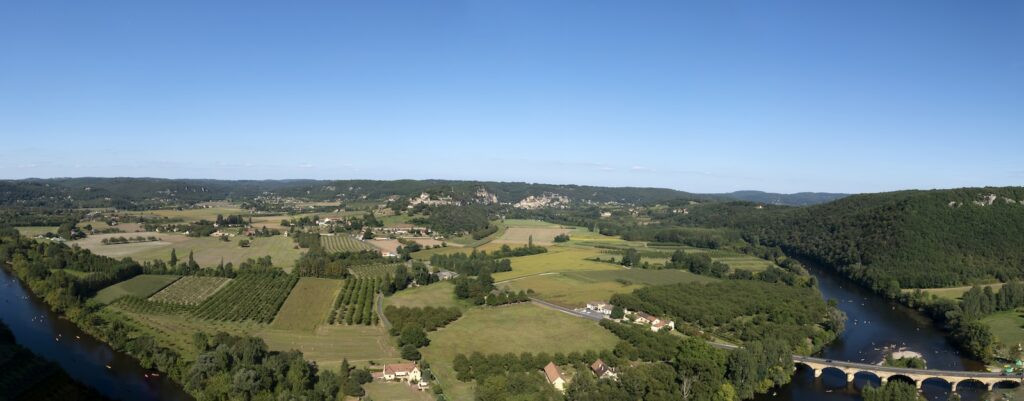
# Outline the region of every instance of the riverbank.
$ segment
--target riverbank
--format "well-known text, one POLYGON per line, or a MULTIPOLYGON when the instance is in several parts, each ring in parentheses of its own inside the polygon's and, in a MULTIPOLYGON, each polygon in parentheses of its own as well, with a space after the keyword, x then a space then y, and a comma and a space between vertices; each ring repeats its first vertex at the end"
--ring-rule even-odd
POLYGON ((112 399, 119 400, 148 400, 193 401, 192 397, 178 384, 165 375, 142 367, 134 358, 111 348, 108 344, 87 333, 71 322, 51 310, 47 304, 37 297, 19 280, 5 268, 0 268, 0 298, 4 306, 0 310, 0 318, 11 330, 17 343, 38 355, 57 364, 73 379, 112 399))

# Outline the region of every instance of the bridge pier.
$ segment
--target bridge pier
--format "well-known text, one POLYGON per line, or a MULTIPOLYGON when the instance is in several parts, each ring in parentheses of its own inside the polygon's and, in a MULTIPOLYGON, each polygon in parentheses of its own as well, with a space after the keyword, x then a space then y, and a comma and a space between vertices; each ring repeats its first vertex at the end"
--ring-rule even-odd
POLYGON ((918 390, 921 390, 924 381, 923 379, 919 379, 914 381, 915 388, 918 390))
POLYGON ((950 380, 949 382, 951 386, 951 392, 955 392, 957 391, 957 387, 958 381, 956 381, 950 380))
POLYGON ((880 385, 885 385, 888 381, 888 377, 883 376, 879 376, 880 380, 880 385))
POLYGON ((992 391, 994 385, 995 384, 990 382, 988 383, 984 383, 987 389, 987 391, 992 391))
POLYGON ((823 371, 823 369, 813 368, 813 373, 815 378, 819 378, 821 375, 823 371))
POLYGON ((850 373, 846 373, 846 375, 847 383, 852 385, 854 383, 855 375, 857 373, 853 372, 848 372, 850 373))

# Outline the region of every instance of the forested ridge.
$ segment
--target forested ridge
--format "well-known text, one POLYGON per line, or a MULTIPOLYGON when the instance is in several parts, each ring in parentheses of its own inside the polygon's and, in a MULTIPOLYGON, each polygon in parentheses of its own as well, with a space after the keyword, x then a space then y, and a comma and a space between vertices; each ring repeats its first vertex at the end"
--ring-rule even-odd
POLYGON ((719 204, 695 209, 691 214, 677 220, 681 224, 723 226, 742 228, 749 241, 781 247, 790 253, 807 256, 839 269, 876 290, 893 296, 901 288, 945 287, 992 281, 1024 278, 1024 187, 1003 188, 968 188, 947 190, 907 191, 850 196, 830 203, 802 208, 755 208, 743 203, 719 204))

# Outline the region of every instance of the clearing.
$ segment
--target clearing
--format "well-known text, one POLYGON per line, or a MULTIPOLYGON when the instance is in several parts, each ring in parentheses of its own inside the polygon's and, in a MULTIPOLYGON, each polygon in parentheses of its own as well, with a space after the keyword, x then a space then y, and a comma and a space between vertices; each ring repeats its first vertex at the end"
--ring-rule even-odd
POLYGON ((147 298, 179 279, 180 276, 172 275, 145 275, 140 275, 105 288, 99 291, 93 299, 102 304, 108 304, 124 296, 136 296, 142 298, 147 298))
POLYGON ((595 249, 553 246, 548 248, 548 252, 541 254, 510 258, 513 271, 496 273, 493 276, 496 281, 500 281, 543 273, 580 270, 624 270, 621 266, 613 264, 586 260, 598 257, 608 257, 601 251, 595 249))
POLYGON ((19 226, 15 227, 19 232, 22 235, 30 238, 48 233, 56 234, 59 228, 60 227, 54 226, 19 226))
MULTIPOLYGON (((964 293, 965 293, 973 287, 973 286, 950 287, 944 288, 924 288, 920 290, 926 293, 932 294, 940 298, 955 299, 960 299, 964 293)), ((981 287, 991 287, 997 293, 1005 283, 995 283, 993 284, 978 285, 981 287)), ((903 292, 911 292, 916 291, 916 289, 904 289, 903 292)))
POLYGON ((302 277, 297 283, 284 303, 270 327, 276 329, 307 331, 311 331, 325 321, 340 288, 342 281, 333 279, 302 277))
POLYGON ((1024 344, 1024 330, 1021 329, 1024 327, 1024 314, 1019 310, 1013 310, 994 313, 981 319, 981 322, 989 326, 993 335, 996 337, 996 341, 1007 349, 1015 348, 1020 344, 1024 344))
POLYGON ((457 307, 464 310, 470 306, 469 301, 461 301, 456 298, 454 294, 454 286, 451 282, 445 281, 404 290, 384 298, 384 306, 409 307, 422 307, 426 306, 441 307, 457 307))
POLYGON ((545 352, 550 353, 594 350, 599 351, 613 348, 618 339, 595 322, 531 304, 525 303, 500 307, 468 309, 461 318, 441 329, 428 334, 431 344, 421 350, 425 361, 429 362, 435 375, 440 381, 447 395, 453 400, 474 400, 474 383, 457 381, 452 365, 455 354, 478 352, 489 354, 498 353, 545 352))
POLYGON ((632 269, 613 271, 580 271, 537 275, 511 280, 498 286, 516 291, 533 289, 537 298, 567 307, 580 307, 591 301, 608 301, 614 294, 631 292, 646 285, 669 284, 684 282, 708 282, 716 279, 697 275, 681 270, 656 270, 632 269))

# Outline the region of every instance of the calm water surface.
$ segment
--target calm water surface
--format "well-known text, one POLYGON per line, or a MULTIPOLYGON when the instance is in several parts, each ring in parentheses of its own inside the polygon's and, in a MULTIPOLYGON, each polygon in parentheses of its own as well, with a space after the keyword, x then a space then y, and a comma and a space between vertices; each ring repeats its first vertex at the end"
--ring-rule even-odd
MULTIPOLYGON (((877 363, 883 359, 883 346, 894 345, 921 353, 926 360, 928 368, 958 370, 984 370, 980 362, 962 357, 941 331, 934 327, 931 321, 917 311, 887 300, 857 285, 851 281, 829 270, 814 266, 809 266, 810 273, 817 277, 820 290, 825 298, 839 300, 839 306, 848 316, 845 332, 834 342, 821 351, 818 356, 831 359, 870 363, 877 363)), ((814 378, 811 370, 805 367, 798 367, 790 384, 755 399, 759 401, 839 401, 862 400, 859 389, 868 384, 877 386, 880 380, 872 374, 858 374, 852 384, 847 384, 845 374, 828 368, 818 379, 814 378)), ((926 381, 923 386, 923 393, 928 400, 947 400, 950 388, 944 381, 935 379, 926 381)), ((979 400, 984 393, 984 385, 961 382, 958 387, 964 400, 979 400)))
POLYGON ((67 320, 61 319, 9 272, 0 266, 0 318, 12 331, 18 343, 39 355, 58 364, 75 379, 111 398, 121 400, 158 400, 189 401, 194 400, 183 389, 164 375, 152 376, 154 372, 143 368, 131 357, 113 350, 107 345, 83 332, 67 320))

